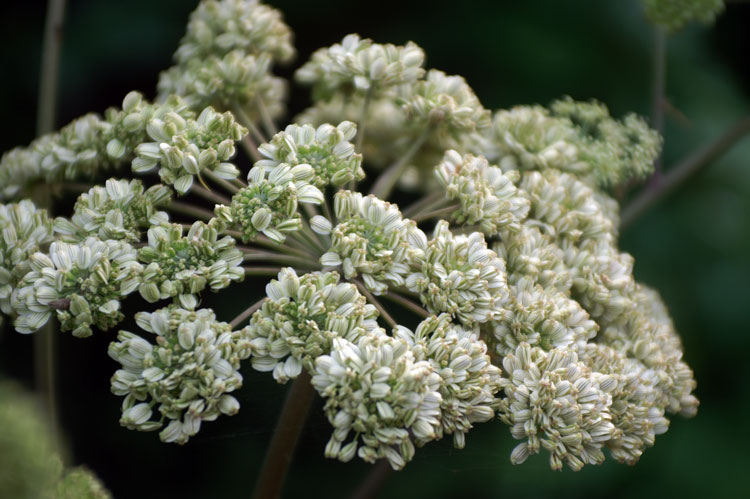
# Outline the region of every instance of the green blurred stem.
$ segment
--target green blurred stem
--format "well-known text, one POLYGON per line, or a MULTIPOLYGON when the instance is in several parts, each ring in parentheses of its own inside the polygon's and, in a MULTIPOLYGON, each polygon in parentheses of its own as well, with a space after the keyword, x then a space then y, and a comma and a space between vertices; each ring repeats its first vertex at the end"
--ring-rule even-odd
POLYGON ((432 211, 415 214, 411 218, 413 221, 418 222, 426 220, 433 218, 437 218, 442 217, 446 215, 450 215, 461 207, 457 204, 442 208, 432 211))
POLYGON ((246 276, 269 276, 276 277, 281 270, 281 267, 252 267, 244 266, 243 269, 246 276))
POLYGON ((386 199, 389 195, 399 179, 409 165, 409 162, 422 146, 430 135, 432 131, 432 127, 428 127, 422 133, 412 144, 400 159, 387 168, 379 177, 373 186, 370 193, 381 199, 386 199))
POLYGON ((277 253, 261 251, 240 247, 245 252, 244 257, 244 261, 266 261, 281 264, 285 264, 315 269, 320 269, 321 267, 317 261, 308 257, 299 257, 291 255, 286 255, 277 253))
POLYGON ((201 186, 194 183, 190 188, 189 192, 209 201, 211 201, 217 204, 230 205, 232 200, 220 194, 214 192, 201 186))
POLYGON ((402 213, 404 217, 410 217, 420 212, 425 209, 429 209, 434 205, 445 200, 445 193, 441 190, 423 197, 404 209, 402 213))
POLYGON ((366 121, 367 115, 372 98, 373 87, 372 84, 366 93, 363 104, 359 122, 358 131, 356 139, 355 147, 355 151, 362 154, 362 146, 365 134, 366 128, 366 121))
MULTIPOLYGON (((666 72, 666 68, 667 50, 666 46, 667 40, 666 34, 663 28, 657 26, 654 29, 654 40, 652 70, 652 126, 659 134, 663 136, 664 131, 666 72)), ((662 153, 655 159, 655 171, 651 181, 656 181, 662 174, 662 153)))
MULTIPOLYGON (((59 57, 62 39, 65 8, 65 0, 49 0, 46 17, 40 78, 40 87, 38 99, 37 122, 37 135, 39 136, 52 132, 55 127, 59 70, 59 57)), ((55 359, 55 349, 56 329, 52 319, 34 336, 34 361, 36 386, 44 399, 55 436, 59 433, 58 426, 58 411, 56 398, 55 359)), ((51 184, 44 184, 35 189, 34 200, 38 206, 47 208, 51 215, 54 209, 51 199, 51 184)))
POLYGON ((256 100, 263 127, 268 135, 272 137, 276 134, 278 130, 277 126, 274 122, 263 100, 259 96, 256 100))
POLYGON ((257 127, 253 121, 249 117, 240 106, 235 106, 232 108, 232 112, 236 117, 241 124, 249 129, 250 133, 256 138, 254 139, 262 143, 268 142, 267 141, 263 134, 257 127))
POLYGON ((311 378, 308 372, 304 369, 294 381, 288 393, 281 413, 275 429, 257 482, 252 497, 256 499, 274 499, 280 497, 286 476, 313 400, 315 392, 310 382, 311 378))
POLYGON ((213 172, 209 170, 205 170, 201 173, 213 182, 225 189, 228 193, 234 194, 238 192, 240 188, 229 181, 220 177, 213 172))
POLYGON ((262 157, 258 150, 257 145, 253 139, 246 134, 240 142, 241 145, 245 150, 252 160, 257 161, 263 158, 262 157))
POLYGON ((694 152, 661 176, 658 182, 651 183, 622 210, 620 228, 625 229, 650 208, 670 193, 678 186, 722 155, 750 132, 750 115, 739 120, 715 141, 694 152))

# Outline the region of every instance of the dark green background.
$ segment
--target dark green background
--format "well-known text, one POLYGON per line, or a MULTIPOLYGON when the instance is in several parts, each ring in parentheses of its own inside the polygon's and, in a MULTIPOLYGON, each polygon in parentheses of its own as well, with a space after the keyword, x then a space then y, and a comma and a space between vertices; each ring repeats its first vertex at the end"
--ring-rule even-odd
MULTIPOLYGON (((468 435, 466 449, 456 452, 448 441, 427 445, 404 471, 390 477, 382 497, 747 497, 750 438, 744 425, 750 412, 750 330, 748 323, 750 272, 750 139, 744 141, 623 233, 622 248, 636 256, 636 277, 660 290, 684 339, 686 360, 695 370, 701 407, 696 419, 673 418, 671 427, 633 468, 612 461, 577 472, 551 472, 543 455, 515 468, 508 458, 515 443, 501 422, 480 425, 468 435)), ((352 31, 380 42, 402 43, 412 39, 427 51, 427 66, 465 76, 488 109, 549 101, 562 95, 602 100, 618 116, 630 111, 649 114, 651 27, 645 22, 637 0, 405 2, 303 1, 275 1, 296 33, 297 67, 316 48, 336 42, 352 31)), ((286 388, 245 368, 246 384, 240 395, 241 414, 209 424, 185 448, 159 443, 156 435, 131 432, 118 426, 119 400, 109 393, 109 378, 117 365, 105 355, 112 332, 82 340, 60 335, 60 373, 63 424, 69 440, 73 462, 87 464, 101 476, 117 497, 243 497, 249 494, 286 388)), ((135 88, 153 97, 158 72, 168 66, 195 1, 77 0, 69 3, 62 54, 59 125, 86 112, 118 105, 126 92, 135 88)), ((713 28, 692 26, 669 39, 667 97, 678 112, 667 115, 665 162, 667 167, 722 133, 735 120, 750 113, 750 68, 748 64, 750 4, 732 3, 713 28)), ((11 1, 0 20, 2 79, 0 150, 33 140, 44 3, 11 1)), ((369 470, 362 462, 342 464, 321 457, 330 428, 318 409, 308 423, 286 490, 287 496, 345 497, 369 470)), ((0 338, 0 372, 31 383, 31 337, 5 331, 0 338)), ((307 91, 295 89, 290 106, 295 113, 307 104, 307 91)), ((248 283, 237 289, 245 301, 262 292, 258 284, 248 283)))

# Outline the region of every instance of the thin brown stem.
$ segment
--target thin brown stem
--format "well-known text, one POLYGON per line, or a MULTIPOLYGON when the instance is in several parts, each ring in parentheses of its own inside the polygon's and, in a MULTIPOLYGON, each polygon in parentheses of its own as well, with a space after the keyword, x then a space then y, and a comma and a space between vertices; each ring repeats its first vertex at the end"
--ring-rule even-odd
POLYGON ((679 185, 700 171, 732 147, 750 132, 750 115, 739 120, 716 140, 690 155, 664 174, 658 183, 650 184, 622 210, 620 228, 624 230, 651 207, 671 192, 679 185))
POLYGON ((370 292, 362 282, 356 279, 351 280, 357 287, 362 294, 366 297, 368 301, 374 305, 381 315, 391 328, 395 328, 398 324, 383 306, 379 300, 370 292))
POLYGON ((257 161, 262 159, 262 155, 259 153, 258 148, 256 143, 249 135, 245 135, 240 143, 243 148, 253 161, 257 161))
POLYGON ((253 304, 238 315, 229 323, 232 329, 236 328, 255 313, 262 306, 266 299, 266 296, 253 304))
POLYGON ((386 459, 381 459, 371 467, 370 471, 357 489, 350 497, 352 499, 371 499, 377 496, 388 478, 393 474, 393 469, 386 459))
POLYGON ((394 292, 389 291, 382 296, 398 304, 416 314, 424 318, 430 317, 432 314, 415 302, 394 292))
POLYGON ((214 217, 214 213, 209 210, 191 204, 173 200, 166 209, 169 211, 193 217, 206 221, 214 217))
POLYGON ((268 448, 252 497, 256 499, 274 499, 280 497, 286 476, 313 400, 315 392, 310 382, 311 377, 304 369, 301 374, 295 379, 288 393, 281 413, 268 448))

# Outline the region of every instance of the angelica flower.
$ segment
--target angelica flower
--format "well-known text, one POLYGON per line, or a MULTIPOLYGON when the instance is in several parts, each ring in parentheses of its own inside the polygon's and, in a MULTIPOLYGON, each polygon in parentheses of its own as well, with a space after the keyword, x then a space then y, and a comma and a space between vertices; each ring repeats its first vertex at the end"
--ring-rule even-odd
POLYGON ((473 423, 490 421, 494 415, 495 395, 501 388, 501 370, 492 364, 487 351, 487 345, 481 340, 477 329, 468 329, 452 323, 449 313, 429 317, 420 323, 415 332, 400 325, 395 332, 400 337, 408 342, 417 361, 427 360, 440 377, 441 381, 439 391, 442 397, 441 408, 441 432, 454 435, 454 447, 463 448, 465 444, 465 434, 473 427, 473 423))
POLYGON ((468 327, 501 317, 505 314, 504 306, 508 298, 508 290, 505 275, 505 263, 493 251, 488 249, 483 235, 477 231, 468 236, 452 234, 446 221, 442 220, 436 226, 432 240, 418 241, 418 251, 413 254, 411 265, 414 272, 409 275, 405 283, 410 290, 419 293, 422 302, 430 312, 437 313, 447 312, 468 327))
POLYGON ((286 268, 279 273, 278 280, 272 280, 266 287, 267 298, 260 309, 254 314, 246 331, 253 349, 252 366, 259 371, 272 371, 275 379, 282 383, 297 376, 303 368, 312 371, 317 357, 330 352, 335 338, 342 338, 355 343, 360 337, 377 331, 377 311, 357 290, 353 284, 339 282, 339 276, 336 272, 310 273, 298 277, 294 269, 286 268))
POLYGON ((141 312, 136 315, 136 322, 141 329, 154 335, 154 343, 128 331, 119 331, 117 342, 111 342, 108 355, 124 367, 116 371, 111 381, 112 394, 123 396, 121 424, 129 429, 152 431, 163 428, 165 418, 170 421, 159 434, 161 441, 184 444, 199 431, 203 421, 212 421, 222 414, 235 415, 239 409, 239 403, 230 393, 241 387, 243 378, 239 372, 240 362, 249 355, 249 347, 242 331, 233 332, 229 324, 216 321, 214 313, 210 309, 188 310, 172 306, 151 313, 141 312))
POLYGON ((269 171, 266 177, 266 169, 262 166, 254 166, 248 174, 248 186, 242 189, 233 196, 231 206, 217 205, 215 211, 219 222, 241 231, 243 242, 252 241, 260 232, 280 243, 286 239, 285 233, 299 231, 302 226, 301 218, 297 210, 299 202, 313 204, 323 203, 323 194, 319 189, 309 183, 314 177, 314 171, 310 165, 302 164, 291 167, 286 164, 280 164, 269 171))
POLYGON ((142 228, 167 222, 169 217, 166 213, 155 209, 164 206, 171 200, 171 190, 160 184, 151 187, 145 191, 140 180, 126 180, 108 179, 104 187, 96 186, 79 196, 74 207, 74 213, 70 220, 60 217, 55 220, 55 231, 62 235, 63 240, 70 242, 80 241, 89 236, 96 236, 103 240, 110 239, 120 239, 131 242, 139 242, 142 228))
POLYGON ((356 124, 344 120, 336 127, 326 123, 314 128, 308 125, 301 126, 294 124, 287 126, 285 130, 276 134, 269 143, 260 145, 259 151, 266 159, 257 162, 256 166, 271 168, 283 163, 293 166, 304 164, 310 165, 314 171, 314 176, 310 183, 321 190, 328 185, 339 187, 349 182, 363 180, 365 173, 361 167, 362 155, 354 153, 354 146, 350 141, 356 134, 356 124))
POLYGON ((415 224, 404 220, 396 205, 385 202, 372 195, 363 196, 359 193, 347 191, 338 191, 334 199, 334 212, 339 223, 330 230, 331 246, 329 251, 321 256, 320 262, 325 266, 341 266, 344 274, 348 278, 361 276, 366 287, 376 294, 386 293, 389 284, 397 286, 404 284, 404 280, 409 271, 408 258, 411 238, 425 238, 415 224))
POLYGON ((435 169, 435 173, 441 185, 445 188, 447 198, 452 200, 457 199, 461 205, 452 216, 458 224, 479 224, 482 232, 488 235, 495 235, 505 230, 516 231, 520 230, 519 223, 527 216, 529 209, 529 201, 518 190, 514 184, 519 180, 519 176, 510 172, 505 174, 497 166, 490 166, 485 158, 473 156, 469 154, 462 156, 456 150, 448 150, 442 161, 435 169))
POLYGON ((381 458, 386 458, 394 469, 401 469, 413 456, 415 451, 414 442, 421 445, 438 437, 440 430, 440 408, 442 400, 439 390, 440 378, 427 361, 416 361, 406 341, 381 334, 364 335, 356 344, 339 337, 334 339, 331 353, 317 358, 312 384, 325 401, 324 412, 335 429, 325 449, 325 456, 347 462, 357 455, 370 464, 381 458))
POLYGON ((205 170, 211 171, 219 177, 225 179, 234 179, 239 175, 239 171, 232 163, 226 162, 235 155, 234 143, 247 134, 247 130, 235 122, 233 116, 229 113, 219 114, 209 107, 202 111, 197 120, 184 119, 176 113, 168 113, 163 119, 155 118, 150 121, 147 128, 149 136, 157 142, 142 143, 136 149, 137 158, 132 163, 133 171, 139 173, 148 172, 159 166, 159 175, 164 183, 171 185, 181 194, 186 193, 192 185, 194 176, 205 170))
POLYGON ((242 253, 236 248, 234 239, 229 235, 219 239, 217 229, 198 220, 191 226, 187 234, 183 236, 183 227, 179 224, 175 224, 153 227, 148 231, 148 245, 138 250, 138 260, 145 264, 139 291, 142 297, 150 302, 172 297, 178 297, 184 305, 186 300, 192 300, 187 296, 197 294, 207 287, 214 291, 227 287, 233 281, 243 280, 245 274, 240 265, 243 260, 242 253))
POLYGON ((22 278, 31 270, 30 261, 30 256, 37 252, 44 251, 53 240, 52 221, 48 218, 46 210, 37 209, 33 202, 25 199, 16 204, 0 205, 0 309, 4 314, 11 315, 13 311, 11 297, 22 278))
POLYGON ((514 438, 525 441, 515 447, 511 455, 512 464, 522 464, 530 455, 538 453, 542 447, 550 453, 550 467, 558 471, 565 462, 572 470, 578 470, 585 464, 601 464, 605 459, 601 448, 612 436, 614 429, 609 411, 612 404, 611 392, 617 385, 616 380, 606 375, 594 376, 584 364, 578 361, 576 353, 567 349, 553 349, 549 353, 537 347, 522 343, 502 360, 505 373, 502 384, 506 397, 501 403, 500 412, 502 421, 511 426, 511 433, 514 438))
POLYGON ((19 313, 15 323, 16 330, 22 333, 31 333, 42 327, 54 313, 60 322, 62 331, 72 331, 73 336, 84 337, 92 335, 91 325, 95 325, 102 330, 107 330, 121 321, 125 317, 120 310, 120 300, 138 288, 142 267, 136 260, 136 251, 130 244, 113 240, 101 241, 93 236, 79 243, 73 244, 57 241, 52 243, 49 249, 49 256, 40 252, 31 255, 29 264, 31 268, 18 285, 17 293, 13 295, 13 308, 19 313))

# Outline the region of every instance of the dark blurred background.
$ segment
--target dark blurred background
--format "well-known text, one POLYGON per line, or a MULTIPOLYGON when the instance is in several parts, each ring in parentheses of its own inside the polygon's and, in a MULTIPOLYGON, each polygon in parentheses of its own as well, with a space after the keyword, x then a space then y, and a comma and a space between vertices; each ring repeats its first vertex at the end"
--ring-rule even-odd
MULTIPOLYGON (((747 495, 750 437, 743 425, 750 411, 750 327, 750 139, 746 139, 640 219, 622 235, 621 248, 635 255, 637 278, 661 291, 685 343, 685 358, 695 371, 701 405, 696 419, 673 418, 669 432, 661 436, 634 468, 608 461, 577 473, 549 471, 544 453, 515 468, 508 461, 514 444, 507 427, 498 422, 480 425, 467 436, 467 449, 455 451, 448 440, 420 448, 414 461, 387 482, 381 497, 611 497, 738 497, 747 495)), ((494 109, 520 104, 546 103, 562 95, 603 100, 617 117, 629 111, 649 114, 653 28, 644 20, 639 0, 510 1, 414 2, 383 0, 377 2, 277 0, 269 3, 281 9, 296 35, 297 62, 281 71, 286 77, 316 49, 337 42, 347 33, 356 32, 380 42, 403 43, 411 39, 427 51, 427 66, 465 76, 487 108, 494 109)), ((105 353, 114 331, 83 340, 60 334, 58 379, 61 385, 62 422, 74 464, 84 463, 95 470, 118 498, 186 497, 248 497, 287 388, 246 367, 240 415, 204 425, 200 434, 184 447, 159 443, 157 435, 132 432, 118 426, 120 399, 109 393, 109 378, 117 366, 105 353)), ((116 104, 133 88, 153 97, 159 71, 168 67, 195 1, 161 0, 71 0, 67 10, 61 63, 58 126, 89 111, 101 112, 116 104)), ((664 158, 667 168, 700 146, 716 138, 737 119, 750 113, 750 3, 730 3, 713 27, 691 26, 668 39, 667 96, 674 110, 667 115, 664 158)), ((45 1, 6 0, 0 21, 2 74, 0 151, 33 140, 45 1)), ((285 496, 346 497, 371 468, 360 461, 344 464, 322 458, 330 428, 317 407, 308 423, 290 473, 285 496)), ((32 338, 6 329, 0 337, 0 373, 32 384, 32 338)), ((293 114, 307 106, 307 90, 293 89, 290 108, 293 114)), ((250 282, 237 289, 245 301, 260 295, 263 286, 250 282)))

